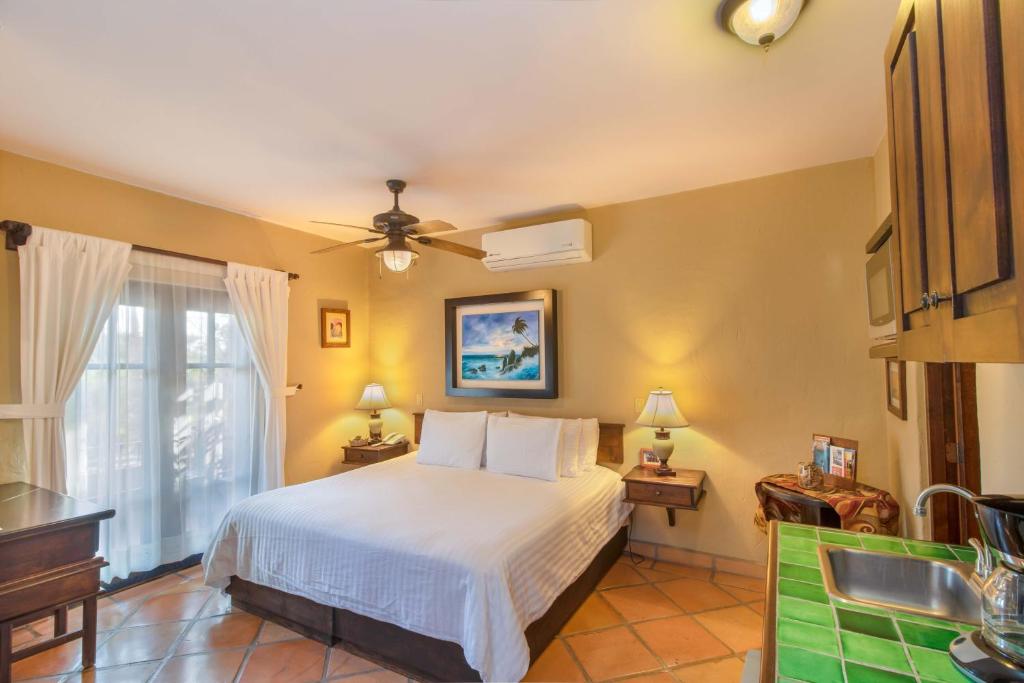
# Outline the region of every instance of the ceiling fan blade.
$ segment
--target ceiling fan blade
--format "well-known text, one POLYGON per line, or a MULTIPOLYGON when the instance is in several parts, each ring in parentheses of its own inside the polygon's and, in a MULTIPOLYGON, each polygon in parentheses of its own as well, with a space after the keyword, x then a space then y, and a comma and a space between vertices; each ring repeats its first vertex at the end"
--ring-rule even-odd
POLYGON ((351 228, 359 229, 377 233, 384 233, 384 231, 378 229, 355 225, 323 221, 311 220, 311 223, 328 225, 351 228))
POLYGON ((405 227, 407 231, 413 231, 417 234, 421 235, 439 232, 449 231, 453 231, 457 229, 455 226, 445 221, 437 220, 419 222, 405 227))
POLYGON ((310 252, 312 254, 322 254, 331 252, 352 246, 377 242, 386 239, 386 237, 374 237, 347 243, 341 243, 310 252))
POLYGON ((483 259, 487 254, 485 251, 457 243, 428 237, 411 237, 417 242, 423 245, 476 259, 483 259))

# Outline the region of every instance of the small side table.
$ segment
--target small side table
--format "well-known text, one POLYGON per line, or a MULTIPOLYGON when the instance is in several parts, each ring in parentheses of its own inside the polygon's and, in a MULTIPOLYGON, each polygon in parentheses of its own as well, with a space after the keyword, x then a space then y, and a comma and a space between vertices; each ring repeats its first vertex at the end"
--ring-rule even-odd
POLYGON ((392 445, 379 444, 362 446, 344 446, 344 463, 351 465, 362 466, 376 463, 403 455, 408 453, 409 447, 408 441, 392 445))
POLYGON ((675 526, 675 513, 677 509, 697 510, 705 494, 704 486, 706 477, 705 471, 678 469, 675 476, 657 476, 653 470, 636 466, 622 478, 626 485, 626 501, 634 504, 664 507, 667 513, 669 525, 675 526))
POLYGON ((81 638, 82 668, 89 669, 94 665, 97 637, 97 597, 100 587, 100 570, 108 564, 96 554, 99 538, 99 521, 114 517, 115 511, 32 485, 20 482, 0 484, 0 567, 0 683, 11 681, 11 668, 15 662, 81 638), (53 638, 13 652, 13 628, 50 615, 54 617, 53 638), (77 630, 68 632, 67 609, 77 603, 83 603, 82 627, 77 630))
POLYGON ((754 523, 765 533, 767 529, 767 522, 771 520, 787 521, 859 532, 899 536, 899 504, 889 492, 864 484, 826 474, 821 488, 816 490, 803 489, 798 485, 796 474, 777 474, 764 477, 754 485, 759 504, 754 523))

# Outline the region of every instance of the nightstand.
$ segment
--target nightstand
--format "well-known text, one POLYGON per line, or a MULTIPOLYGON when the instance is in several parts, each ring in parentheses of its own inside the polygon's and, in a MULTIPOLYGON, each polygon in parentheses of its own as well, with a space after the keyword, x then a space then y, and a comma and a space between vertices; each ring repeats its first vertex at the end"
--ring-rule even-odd
POLYGON ((361 446, 343 446, 345 464, 361 466, 376 463, 406 454, 410 448, 408 442, 392 445, 381 444, 361 446))
POLYGON ((657 476, 653 470, 636 466, 622 478, 626 483, 626 502, 642 505, 652 505, 666 508, 670 527, 675 525, 675 513, 676 509, 697 510, 705 494, 704 486, 706 477, 705 471, 680 469, 676 470, 676 476, 657 476))

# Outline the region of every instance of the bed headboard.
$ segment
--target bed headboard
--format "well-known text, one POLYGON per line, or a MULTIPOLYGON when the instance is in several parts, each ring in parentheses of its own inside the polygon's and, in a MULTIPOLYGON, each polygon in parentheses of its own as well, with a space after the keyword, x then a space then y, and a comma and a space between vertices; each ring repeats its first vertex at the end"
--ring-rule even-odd
MULTIPOLYGON (((624 462, 623 436, 624 424, 618 423, 608 423, 600 422, 599 427, 598 462, 620 464, 624 462)), ((424 412, 414 412, 414 441, 417 445, 420 441, 424 412)))

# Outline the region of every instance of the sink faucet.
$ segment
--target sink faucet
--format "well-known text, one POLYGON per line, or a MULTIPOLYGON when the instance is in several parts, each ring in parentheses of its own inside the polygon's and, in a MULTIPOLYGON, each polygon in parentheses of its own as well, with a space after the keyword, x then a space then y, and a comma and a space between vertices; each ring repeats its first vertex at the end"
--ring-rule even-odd
POLYGON ((913 514, 919 517, 923 517, 926 513, 926 509, 925 504, 932 495, 942 492, 952 493, 960 496, 972 502, 975 494, 964 488, 948 484, 936 484, 928 487, 921 491, 917 499, 913 508, 913 514))
MULTIPOLYGON (((973 504, 975 494, 964 488, 948 484, 934 484, 922 490, 916 500, 913 510, 914 516, 923 517, 927 511, 925 504, 932 495, 943 492, 955 494, 967 500, 973 504)), ((982 532, 982 541, 975 538, 968 539, 968 544, 972 546, 977 552, 974 574, 978 583, 983 583, 993 571, 992 555, 988 548, 988 544, 982 532)))

